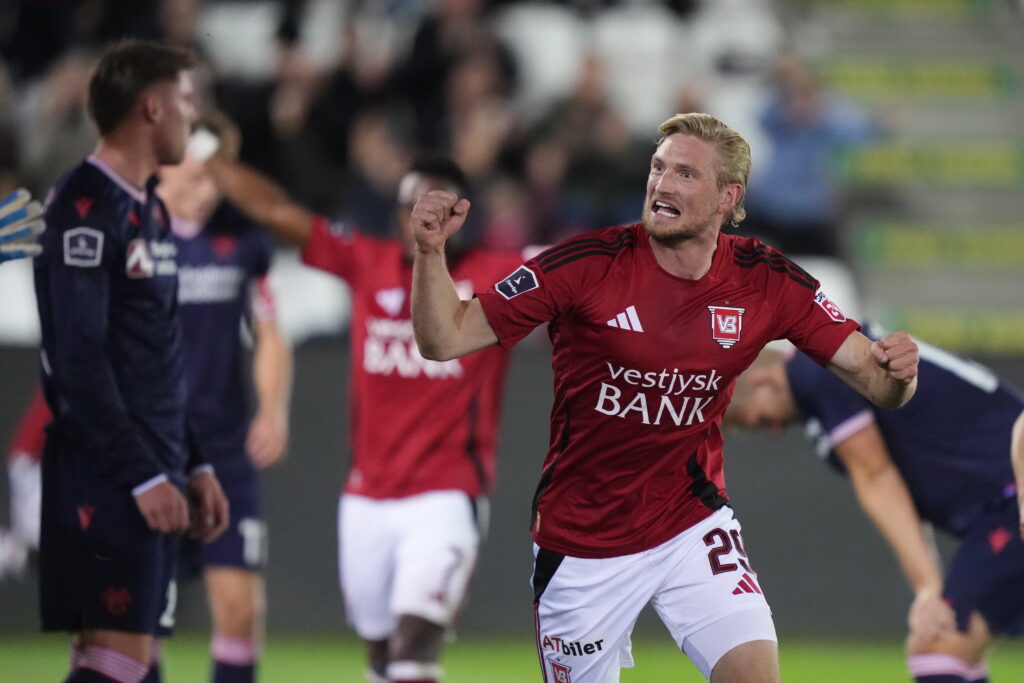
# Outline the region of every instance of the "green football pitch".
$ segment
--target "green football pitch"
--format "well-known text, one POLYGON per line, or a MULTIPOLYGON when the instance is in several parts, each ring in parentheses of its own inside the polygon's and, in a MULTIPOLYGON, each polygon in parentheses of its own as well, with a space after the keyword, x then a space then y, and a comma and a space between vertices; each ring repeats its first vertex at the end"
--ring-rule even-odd
MULTIPOLYGON (((781 652, 782 678, 788 683, 897 683, 909 681, 899 644, 835 643, 782 638, 781 652)), ((259 680, 263 683, 362 683, 362 654, 358 643, 349 635, 332 637, 320 635, 307 637, 279 636, 269 640, 259 680)), ((534 683, 540 680, 535 651, 529 641, 517 639, 498 640, 467 637, 448 648, 444 660, 447 683, 534 683)), ((0 681, 15 683, 54 683, 61 680, 66 672, 67 653, 66 640, 59 636, 0 636, 0 681)), ((667 640, 641 639, 634 642, 635 669, 622 671, 622 683, 698 682, 703 680, 686 658, 675 651, 667 640)), ((201 636, 183 635, 165 644, 165 683, 203 683, 208 679, 207 644, 201 636)), ((1024 646, 1012 641, 999 644, 990 660, 991 680, 995 683, 1018 683, 1024 679, 1024 646)))

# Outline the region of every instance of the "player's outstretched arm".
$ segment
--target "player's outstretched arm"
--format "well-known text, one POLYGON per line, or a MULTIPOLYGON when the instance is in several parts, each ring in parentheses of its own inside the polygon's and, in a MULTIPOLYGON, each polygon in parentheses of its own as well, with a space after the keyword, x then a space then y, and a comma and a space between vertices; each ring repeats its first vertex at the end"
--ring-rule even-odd
POLYGON ((470 201, 456 197, 453 193, 438 190, 421 195, 414 206, 411 216, 417 247, 414 263, 411 308, 415 336, 421 355, 429 359, 442 361, 463 356, 496 343, 498 339, 487 319, 479 300, 461 301, 447 269, 444 252, 445 241, 462 227, 469 210, 470 201))
POLYGON ((915 598, 908 615, 908 623, 912 637, 927 642, 955 629, 954 613, 942 598, 943 578, 935 546, 926 526, 919 517, 904 479, 893 461, 880 430, 872 423, 835 446, 835 451, 848 473, 861 507, 888 543, 915 592, 915 598))
POLYGON ((1024 411, 1013 424, 1011 446, 1011 460, 1016 482, 1018 505, 1021 513, 1020 532, 1024 538, 1024 411))
POLYGON ((847 337, 833 356, 827 367, 843 381, 878 407, 889 409, 899 408, 911 399, 916 390, 919 355, 917 344, 907 332, 889 334, 874 342, 856 330, 847 337))
POLYGON ((42 208, 38 201, 31 201, 31 194, 26 189, 19 189, 0 200, 0 262, 35 256, 41 253, 42 248, 37 242, 38 237, 44 230, 45 224, 42 218, 42 208))
POLYGON ((253 359, 253 378, 258 401, 258 409, 249 429, 246 446, 250 459, 257 468, 262 469, 274 464, 283 458, 287 447, 289 407, 292 383, 292 351, 273 319, 265 319, 256 323, 256 348, 253 359))
POLYGON ((309 239, 314 221, 314 213, 291 200, 280 186, 254 169, 223 154, 217 153, 207 158, 206 165, 218 187, 228 200, 255 222, 266 227, 281 241, 301 247, 305 246, 309 239))

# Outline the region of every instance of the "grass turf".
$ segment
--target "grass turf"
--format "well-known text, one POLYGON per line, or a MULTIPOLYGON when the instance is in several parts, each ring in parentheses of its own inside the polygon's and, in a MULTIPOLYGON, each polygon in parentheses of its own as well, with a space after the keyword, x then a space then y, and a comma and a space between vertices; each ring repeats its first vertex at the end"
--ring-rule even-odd
MULTIPOLYGON (((789 683, 883 683, 909 681, 899 643, 821 642, 783 637, 780 651, 783 680, 789 683)), ((276 636, 270 640, 261 669, 261 683, 362 683, 362 647, 349 634, 336 636, 276 636)), ((467 637, 447 649, 444 659, 447 683, 534 683, 540 679, 534 646, 527 639, 479 639, 467 637)), ((67 639, 60 636, 0 635, 0 681, 15 683, 56 683, 66 675, 67 639)), ((669 641, 645 638, 634 643, 635 668, 622 671, 622 683, 698 682, 704 680, 686 658, 676 652, 669 641)), ((202 636, 185 633, 164 644, 164 683, 204 683, 208 678, 207 643, 202 636)), ((991 680, 995 683, 1020 681, 1024 672, 1024 648, 1017 642, 1000 642, 990 659, 991 680)))

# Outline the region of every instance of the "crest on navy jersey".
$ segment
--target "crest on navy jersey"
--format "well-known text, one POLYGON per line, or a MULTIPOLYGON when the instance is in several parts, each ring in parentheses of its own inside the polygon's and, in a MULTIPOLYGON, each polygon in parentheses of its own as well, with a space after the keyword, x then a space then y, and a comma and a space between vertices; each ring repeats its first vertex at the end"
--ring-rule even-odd
POLYGON ((77 227, 64 233, 63 240, 65 265, 81 267, 95 267, 101 263, 104 235, 100 230, 88 227, 77 227))
POLYGON ((155 261, 150 251, 148 243, 145 239, 138 238, 130 241, 127 246, 126 259, 126 273, 129 278, 135 279, 150 278, 154 276, 156 269, 155 261))
POLYGON ((530 269, 525 266, 520 266, 516 271, 495 285, 496 290, 506 299, 510 299, 523 293, 539 287, 535 274, 530 269))
POLYGON ((823 309, 833 322, 841 323, 846 321, 846 317, 838 306, 819 288, 815 294, 814 300, 817 305, 823 309))
POLYGON ((711 317, 712 338, 724 348, 729 349, 741 339, 742 325, 742 318, 745 308, 718 306, 708 306, 711 317))

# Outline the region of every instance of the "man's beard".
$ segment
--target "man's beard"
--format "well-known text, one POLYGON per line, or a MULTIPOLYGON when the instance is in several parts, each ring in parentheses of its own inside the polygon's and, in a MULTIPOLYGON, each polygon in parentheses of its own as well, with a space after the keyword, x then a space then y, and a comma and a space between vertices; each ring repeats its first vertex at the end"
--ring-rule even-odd
POLYGON ((645 229, 651 239, 660 245, 669 248, 674 248, 705 233, 711 224, 710 220, 701 223, 695 226, 684 226, 669 232, 656 232, 652 231, 646 215, 643 220, 645 229))

